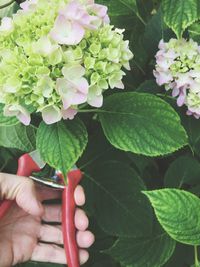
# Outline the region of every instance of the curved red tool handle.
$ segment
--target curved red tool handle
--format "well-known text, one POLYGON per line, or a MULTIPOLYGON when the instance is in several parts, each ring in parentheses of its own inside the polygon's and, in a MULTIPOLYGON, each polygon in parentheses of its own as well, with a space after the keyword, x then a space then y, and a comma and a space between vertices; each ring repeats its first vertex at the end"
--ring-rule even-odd
MULTIPOLYGON (((29 154, 25 154, 21 156, 18 161, 18 166, 17 175, 22 176, 27 176, 27 177, 31 175, 33 171, 34 172, 38 172, 41 170, 40 168, 35 162, 29 154)), ((12 206, 13 202, 12 200, 2 200, 4 201, 0 201, 0 219, 3 218, 6 213, 10 208, 12 206)))
POLYGON ((80 182, 83 176, 81 171, 79 170, 74 170, 68 173, 68 184, 63 191, 62 198, 62 227, 63 231, 64 245, 67 257, 67 263, 68 267, 78 267, 80 266, 79 257, 78 246, 76 240, 76 230, 74 222, 74 218, 76 206, 74 198, 74 192, 76 187, 80 182))

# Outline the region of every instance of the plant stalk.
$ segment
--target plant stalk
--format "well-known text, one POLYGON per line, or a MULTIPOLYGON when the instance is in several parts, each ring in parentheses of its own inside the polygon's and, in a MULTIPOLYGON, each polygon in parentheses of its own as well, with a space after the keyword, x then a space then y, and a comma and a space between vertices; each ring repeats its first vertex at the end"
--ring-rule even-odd
POLYGON ((198 267, 199 267, 198 253, 198 247, 196 246, 194 246, 194 253, 195 261, 195 265, 193 266, 198 267))

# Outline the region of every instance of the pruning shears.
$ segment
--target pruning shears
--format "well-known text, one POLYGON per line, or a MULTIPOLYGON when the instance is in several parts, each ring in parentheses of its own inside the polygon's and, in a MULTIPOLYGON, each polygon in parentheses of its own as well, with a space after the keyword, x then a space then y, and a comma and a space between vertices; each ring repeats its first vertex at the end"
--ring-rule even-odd
MULTIPOLYGON (((65 250, 67 259, 67 263, 69 267, 80 267, 78 248, 76 237, 76 230, 74 222, 74 217, 76 206, 74 198, 74 192, 76 187, 80 182, 83 176, 81 171, 79 169, 75 169, 71 171, 67 174, 68 180, 68 184, 67 186, 63 184, 50 179, 42 179, 31 176, 33 172, 39 172, 43 169, 46 164, 41 158, 38 151, 33 151, 33 152, 25 154, 20 157, 18 161, 18 166, 17 175, 21 176, 25 176, 29 177, 35 181, 51 187, 57 189, 62 190, 62 229, 63 233, 64 245, 65 250)), ((3 218, 7 211, 9 210, 13 203, 13 201, 9 200, 0 201, 0 219, 3 218)))

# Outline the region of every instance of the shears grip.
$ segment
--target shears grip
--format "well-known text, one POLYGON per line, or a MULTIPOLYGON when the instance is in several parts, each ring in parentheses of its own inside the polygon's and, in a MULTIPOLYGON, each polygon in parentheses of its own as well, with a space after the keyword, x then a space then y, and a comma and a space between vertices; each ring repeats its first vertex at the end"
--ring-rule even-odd
POLYGON ((77 243, 76 238, 76 229, 74 221, 74 217, 76 208, 76 205, 74 197, 74 192, 76 188, 76 187, 80 182, 83 176, 82 172, 79 170, 74 170, 68 173, 68 184, 64 189, 62 195, 62 225, 64 244, 65 249, 67 257, 67 261, 68 267, 78 267, 80 266, 79 257, 79 252, 77 243))

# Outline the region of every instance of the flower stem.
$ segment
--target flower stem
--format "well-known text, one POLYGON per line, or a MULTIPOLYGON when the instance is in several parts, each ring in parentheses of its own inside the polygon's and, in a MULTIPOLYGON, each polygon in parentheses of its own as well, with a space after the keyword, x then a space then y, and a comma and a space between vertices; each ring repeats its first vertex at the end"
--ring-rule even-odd
POLYGON ((194 253, 195 261, 195 265, 193 266, 198 267, 199 267, 198 254, 198 247, 196 246, 194 246, 194 253))
POLYGON ((5 8, 11 5, 15 2, 15 0, 11 0, 11 1, 5 4, 0 6, 0 10, 1 9, 5 8))
POLYGON ((102 112, 98 109, 84 109, 82 110, 78 110, 78 112, 83 113, 89 113, 102 112))

